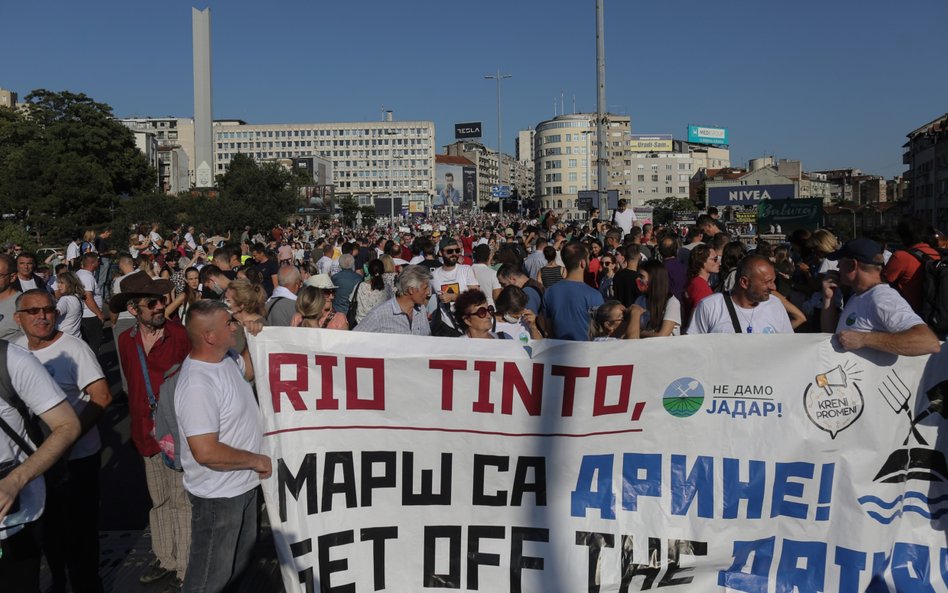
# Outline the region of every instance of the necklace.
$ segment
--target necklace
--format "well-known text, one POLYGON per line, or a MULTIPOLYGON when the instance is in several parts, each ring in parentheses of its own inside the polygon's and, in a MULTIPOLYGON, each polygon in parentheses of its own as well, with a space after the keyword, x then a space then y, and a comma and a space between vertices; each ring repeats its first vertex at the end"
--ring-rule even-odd
MULTIPOLYGON (((758 307, 754 307, 751 312, 750 317, 747 323, 746 329, 746 333, 750 334, 753 333, 753 320, 756 313, 758 307)), ((737 307, 737 310, 743 314, 744 311, 743 308, 737 307)))

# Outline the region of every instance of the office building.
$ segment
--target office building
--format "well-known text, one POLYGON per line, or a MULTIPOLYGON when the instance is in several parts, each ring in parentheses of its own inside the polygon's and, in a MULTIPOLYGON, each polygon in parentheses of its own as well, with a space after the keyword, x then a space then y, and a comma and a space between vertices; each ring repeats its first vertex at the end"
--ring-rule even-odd
POLYGON ((904 145, 903 163, 909 167, 904 174, 905 190, 904 194, 908 201, 912 213, 923 218, 935 227, 944 231, 948 222, 948 113, 929 122, 907 134, 908 140, 904 145))
MULTIPOLYGON (((536 196, 540 209, 554 209, 566 220, 585 219, 589 213, 578 210, 577 193, 581 190, 596 190, 598 139, 596 135, 595 113, 579 113, 561 115, 540 123, 535 127, 534 146, 534 161, 536 196)), ((607 114, 606 143, 606 190, 617 190, 620 198, 632 198, 632 167, 630 147, 630 130, 631 120, 629 116, 607 114)))

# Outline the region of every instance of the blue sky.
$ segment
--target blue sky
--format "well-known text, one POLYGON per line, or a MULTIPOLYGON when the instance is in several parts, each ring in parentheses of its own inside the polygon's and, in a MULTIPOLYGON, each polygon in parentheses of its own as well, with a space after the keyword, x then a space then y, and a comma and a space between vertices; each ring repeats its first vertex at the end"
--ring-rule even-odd
MULTIPOLYGON (((948 111, 948 36, 942 31, 948 12, 946 0, 802 0, 798 2, 605 0, 608 103, 612 111, 630 114, 634 133, 670 133, 683 138, 688 123, 729 127, 734 164, 766 154, 803 160, 806 170, 852 166, 889 177, 905 171, 900 158, 906 133, 948 111)), ((428 0, 270 1, 235 0, 211 3, 214 116, 257 123, 379 120, 383 106, 394 111, 396 119, 421 119, 435 122, 439 148, 453 139, 453 122, 484 121, 485 144, 496 145, 496 83, 482 77, 499 69, 514 76, 502 86, 504 149, 512 152, 516 130, 530 128, 554 115, 554 102, 563 94, 566 112, 595 109, 595 0, 484 0, 464 3, 428 0)), ((3 57, 0 61, 0 86, 24 95, 33 88, 82 92, 111 105, 118 116, 190 116, 193 112, 191 56, 191 3, 174 0, 147 3, 138 1, 54 2, 2 2, 3 57)))

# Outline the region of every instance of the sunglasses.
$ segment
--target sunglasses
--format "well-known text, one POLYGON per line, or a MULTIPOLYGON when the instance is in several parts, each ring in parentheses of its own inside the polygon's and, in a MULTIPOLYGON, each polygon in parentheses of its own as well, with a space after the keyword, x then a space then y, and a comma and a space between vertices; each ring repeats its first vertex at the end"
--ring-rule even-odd
POLYGON ((444 251, 445 255, 452 255, 461 253, 461 249, 445 249, 444 251))
POLYGON ((40 314, 41 312, 47 314, 52 314, 57 312, 56 306, 46 306, 44 307, 35 307, 25 308, 17 310, 17 312, 24 313, 33 316, 40 314))
POLYGON ((335 295, 337 290, 338 289, 332 288, 334 289, 321 289, 323 293, 323 294, 330 295, 335 295))
POLYGON ((145 301, 143 305, 139 305, 149 309, 155 309, 159 303, 163 305, 165 302, 164 298, 152 298, 145 301))
POLYGON ((478 318, 483 319, 494 313, 494 309, 493 306, 482 306, 472 312, 465 314, 465 317, 477 316, 478 318))
POLYGON ((604 266, 613 266, 615 265, 614 262, 608 261, 603 261, 602 264, 604 266))

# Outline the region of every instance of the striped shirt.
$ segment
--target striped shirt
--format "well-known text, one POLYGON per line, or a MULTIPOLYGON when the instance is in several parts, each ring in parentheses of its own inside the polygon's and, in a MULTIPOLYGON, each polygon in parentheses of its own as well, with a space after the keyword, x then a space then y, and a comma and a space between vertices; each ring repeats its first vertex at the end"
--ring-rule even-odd
POLYGON ((356 326, 353 331, 379 333, 427 336, 431 335, 426 312, 424 308, 415 306, 411 320, 402 310, 396 298, 391 298, 372 309, 366 315, 356 326))

